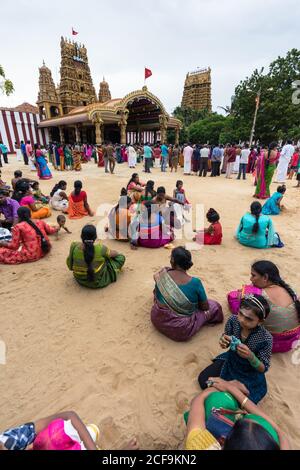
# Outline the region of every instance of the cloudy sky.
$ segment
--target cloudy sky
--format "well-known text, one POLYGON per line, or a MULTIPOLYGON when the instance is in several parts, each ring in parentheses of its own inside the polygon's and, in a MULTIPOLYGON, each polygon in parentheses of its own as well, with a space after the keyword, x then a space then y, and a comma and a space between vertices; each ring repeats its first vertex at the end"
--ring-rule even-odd
POLYGON ((38 69, 44 59, 51 71, 55 82, 59 82, 60 52, 60 36, 70 37, 72 27, 80 33, 76 38, 87 46, 93 80, 97 91, 104 74, 114 98, 120 97, 143 86, 144 65, 153 70, 153 77, 147 80, 148 88, 162 100, 170 113, 181 101, 186 72, 209 66, 212 70, 212 86, 213 108, 229 105, 236 85, 257 67, 266 66, 279 55, 283 55, 293 47, 299 47, 300 0, 224 0, 59 0, 44 1, 39 0, 1 0, 1 26, 0 63, 15 86, 14 96, 7 98, 0 95, 0 106, 14 106, 25 101, 35 103, 38 91, 38 69))

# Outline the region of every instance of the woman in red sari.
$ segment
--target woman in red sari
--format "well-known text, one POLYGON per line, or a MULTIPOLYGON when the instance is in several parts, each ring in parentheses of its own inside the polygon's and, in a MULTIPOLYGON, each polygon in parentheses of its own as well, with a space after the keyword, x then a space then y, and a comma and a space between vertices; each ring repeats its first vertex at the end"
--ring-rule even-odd
POLYGON ((7 243, 0 242, 0 263, 7 264, 18 264, 37 261, 46 255, 51 249, 51 245, 49 241, 48 235, 56 233, 59 231, 59 227, 51 227, 42 220, 36 220, 34 223, 30 218, 30 210, 26 207, 20 207, 18 210, 19 223, 13 227, 12 231, 13 237, 11 242, 7 244, 7 243))
POLYGON ((101 145, 100 144, 97 148, 98 160, 98 167, 104 167, 104 158, 103 149, 101 145))

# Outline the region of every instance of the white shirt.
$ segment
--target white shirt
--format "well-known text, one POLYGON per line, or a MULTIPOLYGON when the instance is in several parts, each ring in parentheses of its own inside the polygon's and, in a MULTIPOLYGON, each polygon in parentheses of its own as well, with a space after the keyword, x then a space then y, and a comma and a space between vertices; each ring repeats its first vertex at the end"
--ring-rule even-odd
POLYGON ((202 158, 208 158, 209 156, 210 151, 209 148, 202 148, 200 152, 201 159, 202 158))
POLYGON ((250 153, 250 150, 248 149, 243 149, 241 153, 240 159, 240 163, 243 164, 248 164, 249 157, 250 153))
POLYGON ((193 152, 193 148, 189 146, 185 147, 185 148, 183 152, 184 158, 188 159, 188 160, 192 158, 193 152))
POLYGON ((288 144, 283 147, 280 157, 281 157, 289 161, 290 161, 295 151, 294 145, 288 144))

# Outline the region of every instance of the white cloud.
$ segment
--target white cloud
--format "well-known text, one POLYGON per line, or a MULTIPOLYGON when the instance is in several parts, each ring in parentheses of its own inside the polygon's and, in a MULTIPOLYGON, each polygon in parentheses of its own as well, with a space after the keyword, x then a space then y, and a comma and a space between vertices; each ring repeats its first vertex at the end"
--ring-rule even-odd
POLYGON ((84 43, 88 49, 90 65, 95 86, 97 90, 104 74, 114 97, 120 97, 142 86, 144 66, 153 69, 153 76, 147 82, 149 89, 160 97, 170 111, 181 102, 184 80, 187 72, 198 67, 211 66, 213 83, 213 107, 229 104, 236 85, 257 67, 266 66, 274 59, 297 45, 298 26, 295 20, 299 15, 300 7, 297 0, 287 0, 283 3, 278 0, 226 0, 150 0, 143 2, 136 0, 85 0, 53 0, 49 3, 38 0, 18 0, 1 5, 1 62, 8 76, 15 84, 15 93, 11 98, 0 97, 0 106, 12 106, 25 101, 36 102, 38 88, 38 68, 44 59, 52 71, 54 80, 58 82, 60 62, 60 35, 70 36, 72 26, 79 31, 78 40, 84 43))

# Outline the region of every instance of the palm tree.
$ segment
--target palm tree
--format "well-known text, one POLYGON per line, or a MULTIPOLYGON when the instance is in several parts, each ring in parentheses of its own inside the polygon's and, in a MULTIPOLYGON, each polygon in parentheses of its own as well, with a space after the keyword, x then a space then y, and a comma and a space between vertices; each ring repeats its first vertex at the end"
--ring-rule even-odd
POLYGON ((231 115, 233 110, 232 111, 232 107, 231 106, 227 106, 223 107, 222 106, 218 106, 218 108, 224 110, 227 115, 231 115))
POLYGON ((8 96, 14 92, 14 88, 13 84, 10 80, 6 78, 4 70, 2 66, 0 64, 0 90, 7 96, 8 96))

